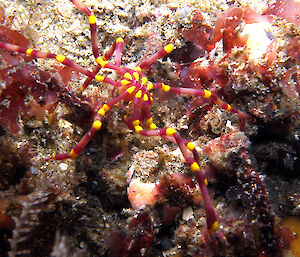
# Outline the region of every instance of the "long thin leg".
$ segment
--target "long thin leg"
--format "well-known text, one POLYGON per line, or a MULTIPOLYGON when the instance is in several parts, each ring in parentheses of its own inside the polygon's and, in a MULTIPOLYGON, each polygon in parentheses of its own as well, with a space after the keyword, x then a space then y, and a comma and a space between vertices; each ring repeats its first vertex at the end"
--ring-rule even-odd
POLYGON ((138 122, 136 122, 134 128, 136 132, 142 135, 147 136, 162 136, 160 137, 166 136, 174 138, 185 159, 187 164, 190 168, 195 174, 198 183, 203 196, 205 206, 207 222, 207 225, 209 232, 216 232, 219 228, 219 224, 217 220, 217 216, 211 201, 207 188, 207 181, 203 173, 200 168, 198 163, 199 159, 198 157, 194 158, 190 155, 188 151, 192 152, 194 156, 199 154, 196 154, 195 146, 190 142, 188 142, 179 136, 175 130, 171 128, 167 128, 151 130, 147 130, 140 126, 138 122))
POLYGON ((252 116, 243 112, 242 112, 235 108, 224 102, 219 98, 212 92, 208 90, 196 89, 191 88, 171 87, 162 83, 160 83, 160 89, 164 91, 165 92, 171 92, 179 94, 186 94, 191 95, 205 97, 203 98, 211 99, 215 104, 219 106, 226 111, 229 111, 238 115, 239 119, 244 120, 251 120, 252 116))
POLYGON ((92 48, 93 54, 96 60, 99 56, 99 53, 97 41, 97 27, 95 15, 83 4, 78 0, 70 0, 74 5, 88 16, 88 18, 90 26, 91 38, 92 48))
POLYGON ((101 108, 99 108, 94 118, 94 121, 92 126, 89 130, 82 138, 79 142, 70 152, 57 155, 55 155, 45 160, 55 159, 53 160, 61 160, 73 158, 77 157, 85 147, 91 139, 96 132, 101 129, 102 125, 102 118, 106 113, 108 111, 120 101, 124 99, 134 95, 136 88, 135 86, 132 86, 125 91, 117 97, 103 105, 101 108))

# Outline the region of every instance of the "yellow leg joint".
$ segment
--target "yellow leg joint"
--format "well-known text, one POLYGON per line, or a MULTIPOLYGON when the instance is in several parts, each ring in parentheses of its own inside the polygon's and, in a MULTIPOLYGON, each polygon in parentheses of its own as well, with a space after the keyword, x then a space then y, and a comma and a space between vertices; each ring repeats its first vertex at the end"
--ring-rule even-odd
POLYGON ((204 97, 207 98, 211 97, 211 91, 207 90, 204 90, 204 97))
POLYGON ((134 127, 134 128, 136 132, 137 133, 138 133, 142 130, 144 129, 140 126, 138 126, 134 127))
POLYGON ((142 91, 140 90, 136 93, 135 97, 140 98, 141 98, 142 94, 142 91))
POLYGON ((101 109, 98 110, 100 111, 96 112, 100 115, 104 116, 106 112, 110 110, 110 107, 106 104, 104 104, 101 109))
POLYGON ((212 233, 217 231, 217 229, 218 231, 220 226, 218 222, 219 221, 215 221, 212 226, 209 230, 209 233, 212 233))
POLYGON ((150 118, 146 120, 146 122, 149 126, 152 122, 153 124, 153 118, 151 116, 150 118))
POLYGON ((33 49, 30 48, 26 50, 26 54, 29 56, 30 56, 33 50, 33 49))
POLYGON ((197 162, 193 162, 190 166, 190 169, 194 172, 201 170, 200 169, 200 168, 197 162))
POLYGON ((157 128, 157 127, 154 123, 150 123, 152 124, 149 124, 149 128, 152 130, 158 129, 157 128))
POLYGON ((174 49, 174 45, 173 44, 169 44, 165 46, 164 49, 168 54, 172 52, 174 49))
POLYGON ((162 84, 162 90, 165 92, 169 92, 170 90, 170 86, 166 85, 163 83, 162 84))
POLYGON ((144 94, 143 99, 143 101, 147 102, 149 99, 148 95, 146 94, 144 94))
POLYGON ((56 60, 61 63, 66 59, 66 57, 62 55, 59 54, 56 56, 56 60))
POLYGON ((104 104, 102 108, 106 111, 106 112, 110 110, 110 107, 106 104, 104 104))
POLYGON ((135 127, 139 126, 140 122, 139 120, 134 120, 132 123, 133 126, 135 127))
POLYGON ((96 75, 95 78, 95 80, 99 82, 103 82, 105 77, 100 75, 96 75))
POLYGON ((167 128, 166 131, 166 135, 169 136, 174 136, 172 135, 176 133, 176 130, 172 128, 167 128))
POLYGON ((132 75, 134 76, 135 80, 139 81, 140 76, 139 76, 138 72, 134 72, 132 75))
POLYGON ((150 81, 147 86, 147 90, 149 91, 153 89, 153 85, 150 81))
POLYGON ((132 77, 130 73, 126 72, 124 75, 125 78, 132 80, 132 77))
POLYGON ((97 120, 93 122, 93 128, 97 130, 100 130, 102 125, 102 122, 99 120, 97 120))
POLYGON ((95 24, 96 23, 96 19, 95 15, 90 15, 88 18, 89 24, 95 24))
POLYGON ((76 158, 78 155, 78 153, 77 153, 72 149, 69 154, 70 154, 71 159, 72 158, 76 158))
POLYGON ((103 68, 105 68, 105 66, 108 62, 109 61, 105 61, 102 57, 98 57, 97 59, 96 57, 96 62, 103 68))
POLYGON ((131 83, 131 82, 125 79, 121 80, 121 82, 122 85, 127 85, 131 83))
POLYGON ((148 81, 147 77, 143 77, 142 80, 142 85, 145 85, 148 81))
POLYGON ((132 94, 136 88, 135 86, 130 86, 132 87, 129 87, 126 91, 130 94, 132 94))
POLYGON ((189 142, 188 143, 186 146, 188 150, 193 151, 195 149, 195 145, 193 143, 189 142))
POLYGON ((119 37, 118 37, 116 41, 116 43, 124 43, 124 42, 123 38, 119 37))

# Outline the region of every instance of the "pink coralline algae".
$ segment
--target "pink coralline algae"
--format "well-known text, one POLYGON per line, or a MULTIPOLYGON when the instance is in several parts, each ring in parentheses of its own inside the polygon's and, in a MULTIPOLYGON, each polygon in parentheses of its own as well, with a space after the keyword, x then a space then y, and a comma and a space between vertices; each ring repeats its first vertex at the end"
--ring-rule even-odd
POLYGON ((272 14, 277 16, 278 17, 283 18, 290 22, 297 24, 295 25, 300 25, 300 3, 292 0, 276 0, 276 2, 270 5, 264 13, 265 14, 272 14))

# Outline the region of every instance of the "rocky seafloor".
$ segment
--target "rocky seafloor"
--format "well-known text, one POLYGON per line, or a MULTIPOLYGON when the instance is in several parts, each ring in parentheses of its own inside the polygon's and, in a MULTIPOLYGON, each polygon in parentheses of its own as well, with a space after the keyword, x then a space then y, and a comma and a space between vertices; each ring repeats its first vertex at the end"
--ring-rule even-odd
MULTIPOLYGON (((222 100, 251 117, 246 120, 233 113, 224 111, 214 103, 199 97, 171 94, 153 89, 152 117, 157 127, 174 127, 182 137, 194 143, 199 153, 199 163, 208 180, 208 188, 221 228, 215 233, 209 233, 206 226, 205 210, 200 191, 193 174, 185 163, 176 144, 159 137, 144 137, 130 130, 124 122, 124 115, 130 115, 130 103, 122 102, 104 115, 102 129, 96 134, 78 157, 72 160, 56 161, 47 159, 55 153, 69 152, 91 126, 95 110, 118 94, 109 84, 94 82, 82 93, 80 89, 85 77, 52 60, 34 59, 0 49, 1 62, 0 135, 0 256, 50 256, 54 257, 77 256, 300 256, 300 181, 299 177, 300 131, 299 113, 300 51, 300 4, 291 0, 281 1, 211 1, 173 0, 157 1, 145 0, 107 1, 85 0, 84 4, 94 12, 97 19, 99 52, 103 55, 118 37, 124 38, 122 65, 133 68, 171 42, 176 47, 171 54, 156 62, 146 74, 150 81, 164 83, 174 87, 185 87, 210 90, 222 100), (143 208, 128 197, 130 182, 138 180, 145 193, 151 185, 163 196, 158 199, 152 197, 143 208)), ((42 51, 62 54, 77 63, 92 70, 95 64, 90 43, 90 33, 87 18, 69 1, 22 1, 2 0, 0 4, 0 41, 7 42, 42 51)), ((111 69, 100 72, 115 80, 119 78, 111 69)))

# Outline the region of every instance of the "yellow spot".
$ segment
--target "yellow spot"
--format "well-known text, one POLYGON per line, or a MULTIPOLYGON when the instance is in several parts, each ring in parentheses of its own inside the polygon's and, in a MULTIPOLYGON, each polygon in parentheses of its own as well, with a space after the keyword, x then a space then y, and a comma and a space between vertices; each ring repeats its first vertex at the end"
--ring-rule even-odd
POLYGON ((150 97, 150 101, 153 102, 153 97, 150 97))
POLYGON ((209 233, 212 233, 218 230, 220 226, 219 225, 218 221, 215 221, 212 226, 209 230, 209 233))
POLYGON ((193 143, 189 142, 188 143, 186 146, 188 150, 193 151, 195 149, 195 145, 193 143))
POLYGON ((97 130, 100 130, 102 125, 102 122, 99 120, 97 120, 93 122, 93 128, 97 130))
POLYGON ((83 91, 86 89, 82 86, 84 85, 81 85, 80 90, 83 91))
POLYGON ((135 97, 140 98, 141 98, 142 94, 142 91, 140 90, 136 93, 135 97))
POLYGON ((30 56, 33 50, 33 49, 30 48, 26 50, 26 54, 29 56, 30 56))
POLYGON ((69 154, 70 154, 70 157, 73 158, 74 158, 78 156, 78 153, 75 152, 74 149, 72 149, 69 154))
POLYGON ((102 115, 106 115, 105 114, 109 109, 110 111, 110 107, 106 104, 104 104, 101 109, 99 109, 98 113, 97 111, 98 114, 104 116, 102 115))
POLYGON ((146 122, 149 126, 152 122, 153 124, 153 118, 151 116, 150 118, 146 120, 146 122))
POLYGON ((169 136, 173 136, 174 133, 176 133, 176 130, 172 128, 167 128, 166 131, 166 135, 169 136))
POLYGON ((116 43, 124 43, 124 42, 123 38, 119 37, 118 37, 116 41, 116 43))
POLYGON ((146 94, 144 94, 143 99, 143 101, 147 102, 149 99, 148 95, 146 94))
POLYGON ((121 82, 122 85, 127 85, 131 83, 131 82, 125 79, 121 80, 121 82))
POLYGON ((207 98, 211 97, 211 91, 207 90, 204 90, 204 97, 207 98))
POLYGON ((153 85, 150 81, 147 86, 147 90, 149 91, 153 89, 153 85))
POLYGON ((174 45, 173 44, 169 44, 165 46, 164 49, 168 54, 172 52, 174 49, 174 45))
POLYGON ((227 106, 226 111, 230 111, 231 109, 231 107, 228 103, 227 106))
POLYGON ((132 123, 133 126, 135 127, 139 126, 140 122, 139 120, 134 120, 132 123))
POLYGON ((140 126, 138 126, 134 127, 134 128, 136 132, 137 133, 138 133, 142 130, 144 129, 140 126))
POLYGON ((158 127, 153 123, 150 123, 152 124, 149 124, 149 128, 152 130, 154 130, 158 127))
POLYGON ((128 72, 124 74, 124 77, 129 79, 132 80, 132 75, 131 77, 130 72, 129 74, 128 72))
POLYGON ((99 109, 97 113, 100 115, 104 116, 106 112, 102 107, 101 109, 99 109))
POLYGON ((198 171, 199 169, 200 171, 200 168, 197 162, 193 162, 190 166, 190 169, 194 172, 198 171))
POLYGON ((90 15, 88 18, 89 24, 95 24, 96 23, 96 19, 95 15, 90 15))
POLYGON ((141 68, 139 66, 135 68, 134 67, 134 71, 141 71, 141 68))
POLYGON ((204 181, 204 182, 207 187, 208 183, 207 179, 204 180, 204 181))
POLYGON ((110 109, 110 107, 106 104, 104 104, 102 108, 106 111, 109 111, 110 109))
POLYGON ((99 82, 103 82, 105 77, 100 75, 96 75, 95 78, 95 80, 99 82))
POLYGON ((96 57, 96 62, 102 67, 104 68, 105 66, 108 62, 109 61, 105 61, 102 57, 98 57, 97 59, 96 57))
POLYGON ((137 80, 138 81, 139 80, 139 76, 138 72, 134 72, 133 75, 136 81, 137 80))
POLYGON ((135 86, 131 86, 133 87, 129 87, 126 91, 130 94, 132 94, 136 88, 135 86))
POLYGON ((59 54, 56 56, 56 60, 61 63, 66 59, 66 57, 62 55, 59 54))
POLYGON ((163 83, 162 84, 162 90, 165 92, 169 92, 170 90, 170 86, 166 85, 163 83))
POLYGON ((148 81, 149 80, 145 77, 143 77, 142 80, 142 85, 145 85, 148 81))

